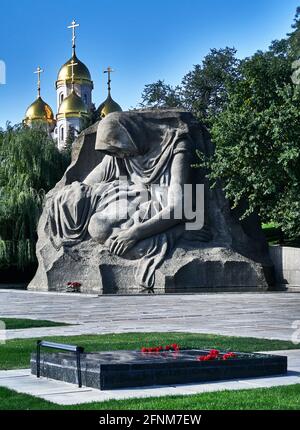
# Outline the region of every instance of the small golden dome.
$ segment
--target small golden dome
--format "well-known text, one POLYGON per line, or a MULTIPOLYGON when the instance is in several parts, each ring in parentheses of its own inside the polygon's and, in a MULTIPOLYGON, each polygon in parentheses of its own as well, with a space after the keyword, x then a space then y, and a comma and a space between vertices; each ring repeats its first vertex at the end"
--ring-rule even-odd
POLYGON ((110 94, 109 94, 106 100, 99 106, 98 111, 101 118, 103 118, 109 114, 109 113, 116 112, 120 111, 121 113, 122 109, 118 103, 113 100, 110 94))
POLYGON ((89 71, 85 64, 80 61, 74 53, 73 55, 61 68, 58 74, 56 85, 58 87, 62 83, 68 82, 71 83, 72 79, 72 68, 71 66, 72 62, 77 63, 74 69, 74 83, 88 83, 92 84, 91 76, 89 71))
POLYGON ((37 121, 46 122, 50 125, 53 125, 55 121, 54 118, 53 112, 50 106, 39 96, 29 107, 26 112, 24 121, 28 125, 33 121, 37 121))
POLYGON ((70 93, 70 95, 65 98, 61 104, 59 108, 58 114, 58 118, 61 117, 80 117, 88 114, 88 109, 86 105, 83 101, 82 98, 77 95, 74 90, 70 93))

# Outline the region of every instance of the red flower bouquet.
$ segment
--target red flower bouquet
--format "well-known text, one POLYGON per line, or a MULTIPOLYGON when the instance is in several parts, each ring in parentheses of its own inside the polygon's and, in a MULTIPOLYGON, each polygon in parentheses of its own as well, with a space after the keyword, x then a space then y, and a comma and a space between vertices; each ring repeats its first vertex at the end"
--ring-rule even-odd
POLYGON ((67 285, 67 291, 74 292, 80 292, 81 283, 77 282, 68 282, 67 285))
POLYGON ((231 359, 236 357, 236 354, 232 352, 224 353, 226 354, 221 354, 220 351, 216 350, 217 349, 212 349, 208 354, 199 356, 197 358, 198 361, 202 361, 221 360, 226 360, 231 359))
POLYGON ((180 350, 180 346, 179 345, 174 343, 174 344, 164 346, 152 347, 142 347, 141 350, 142 353, 158 353, 163 352, 174 351, 176 352, 180 350))

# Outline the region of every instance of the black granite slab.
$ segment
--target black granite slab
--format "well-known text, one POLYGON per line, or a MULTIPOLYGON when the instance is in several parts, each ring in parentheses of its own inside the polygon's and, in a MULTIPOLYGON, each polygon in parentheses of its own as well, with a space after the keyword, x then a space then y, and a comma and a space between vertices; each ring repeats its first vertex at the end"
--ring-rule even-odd
MULTIPOLYGON (((206 355, 208 350, 183 350, 176 352, 172 351, 157 353, 143 353, 139 351, 120 351, 87 353, 81 355, 82 382, 84 386, 96 388, 102 390, 121 388, 160 385, 171 385, 243 378, 260 377, 274 375, 281 375, 287 372, 287 357, 262 354, 236 353, 237 357, 228 360, 198 361, 197 356, 206 355)), ((60 353, 41 353, 41 376, 76 384, 78 383, 77 377, 76 358, 72 353, 60 353)), ((34 352, 31 357, 31 373, 36 375, 36 356, 34 352)))

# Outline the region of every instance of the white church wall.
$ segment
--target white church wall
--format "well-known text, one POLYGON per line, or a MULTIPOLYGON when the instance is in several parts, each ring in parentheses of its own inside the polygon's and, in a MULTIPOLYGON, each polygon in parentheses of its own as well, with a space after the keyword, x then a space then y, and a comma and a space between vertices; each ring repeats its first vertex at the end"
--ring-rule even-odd
MULTIPOLYGON (((76 84, 75 82, 74 89, 76 94, 83 99, 83 100, 89 109, 92 107, 92 86, 87 84, 76 84)), ((59 110, 60 105, 62 102, 64 98, 65 98, 71 93, 72 89, 72 85, 70 84, 62 84, 64 85, 60 85, 57 89, 57 110, 59 110)))
POLYGON ((75 136, 77 136, 80 130, 81 124, 81 119, 79 118, 63 118, 57 122, 57 127, 56 132, 57 136, 58 148, 59 150, 63 150, 65 148, 67 140, 69 134, 71 129, 73 129, 75 134, 75 136))

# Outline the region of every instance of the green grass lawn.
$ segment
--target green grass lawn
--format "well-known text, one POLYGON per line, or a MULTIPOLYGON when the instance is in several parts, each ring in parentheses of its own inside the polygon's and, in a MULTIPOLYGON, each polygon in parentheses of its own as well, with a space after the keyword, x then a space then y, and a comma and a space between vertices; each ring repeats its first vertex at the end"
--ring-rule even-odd
MULTIPOLYGON (((141 399, 133 399, 121 401, 112 401, 97 403, 92 403, 69 407, 62 407, 25 394, 21 394, 0 387, 0 410, 15 409, 126 409, 207 409, 300 409, 300 385, 250 390, 228 391, 185 396, 169 396, 157 398, 141 399)), ((288 341, 232 337, 207 334, 173 333, 125 333, 123 334, 87 335, 64 337, 47 337, 47 340, 77 344, 85 347, 86 351, 104 351, 125 349, 138 350, 143 346, 150 346, 165 345, 171 343, 178 343, 181 347, 190 348, 216 348, 222 350, 226 350, 246 352, 268 350, 294 349, 298 347, 288 341)), ((8 340, 6 344, 0 345, 0 369, 8 369, 29 367, 30 352, 35 351, 36 339, 8 340)))
POLYGON ((49 327, 62 326, 69 325, 64 323, 44 320, 19 319, 13 318, 1 318, 0 316, 0 321, 4 322, 7 330, 16 329, 22 329, 38 327, 49 327))
POLYGON ((257 389, 230 391, 224 391, 183 396, 170 396, 141 399, 114 400, 102 402, 95 402, 86 404, 67 406, 58 405, 35 397, 20 393, 0 387, 0 410, 47 410, 51 409, 56 410, 146 410, 160 409, 187 410, 191 409, 198 410, 245 410, 249 409, 256 410, 273 410, 300 409, 300 384, 287 386, 275 387, 264 389, 257 389))
MULTIPOLYGON (((121 334, 88 335, 61 337, 47 337, 47 340, 51 340, 64 343, 75 344, 82 346, 89 352, 96 351, 123 350, 138 350, 144 346, 154 346, 165 345, 171 343, 178 343, 181 347, 188 348, 197 348, 201 349, 212 348, 235 351, 248 352, 267 350, 293 349, 298 348, 291 342, 287 341, 232 337, 209 334, 169 333, 123 333, 121 334)), ((24 368, 29 366, 30 354, 36 349, 36 339, 17 339, 7 341, 5 345, 0 345, 0 369, 24 368)))

